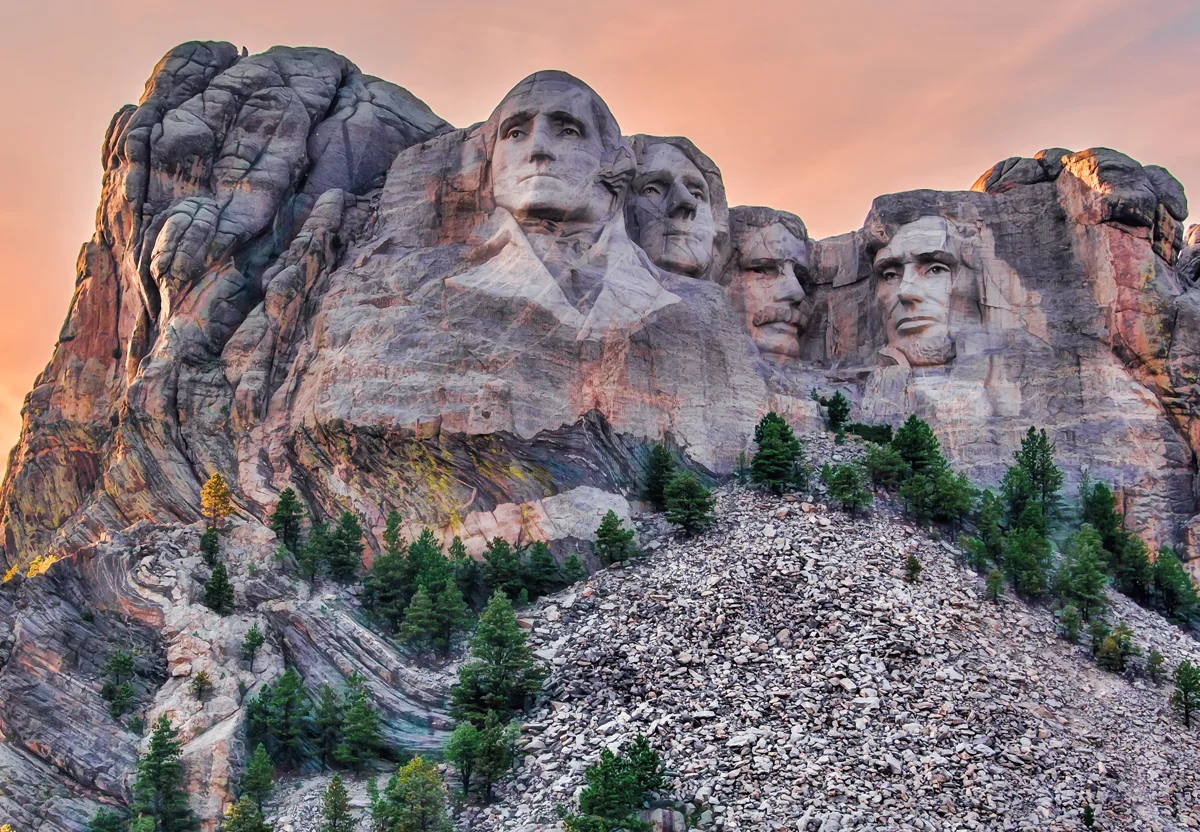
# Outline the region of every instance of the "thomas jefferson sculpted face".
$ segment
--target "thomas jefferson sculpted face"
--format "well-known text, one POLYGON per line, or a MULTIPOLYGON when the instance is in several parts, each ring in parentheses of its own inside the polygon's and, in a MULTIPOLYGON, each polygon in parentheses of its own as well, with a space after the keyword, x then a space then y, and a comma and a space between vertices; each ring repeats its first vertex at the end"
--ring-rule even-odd
POLYGON ((885 248, 876 255, 874 267, 877 277, 877 296, 886 320, 888 345, 901 352, 912 366, 932 366, 944 363, 953 357, 954 346, 949 333, 949 319, 952 283, 961 263, 959 248, 946 221, 939 217, 923 217, 900 228, 885 248))
POLYGON ((633 184, 631 200, 642 247, 656 265, 668 271, 683 275, 696 276, 704 272, 712 261, 716 231, 709 187, 700 169, 678 148, 664 141, 649 146, 642 154, 633 184))
POLYGON ((602 175, 611 138, 605 134, 618 131, 607 108, 590 88, 563 72, 537 73, 521 82, 502 102, 495 117, 499 121, 492 158, 492 190, 495 203, 509 211, 519 222, 540 221, 596 223, 611 215, 616 195, 602 175))
MULTIPOLYGON (((806 232, 797 218, 775 212, 760 226, 753 221, 763 222, 763 218, 750 213, 752 222, 746 222, 744 209, 734 209, 731 223, 735 252, 727 291, 734 308, 743 316, 743 325, 764 358, 777 362, 798 357, 800 352, 799 337, 806 316, 802 304, 807 296, 801 282, 808 279, 809 256, 806 232)), ((747 209, 751 212, 765 212, 769 209, 747 209)))

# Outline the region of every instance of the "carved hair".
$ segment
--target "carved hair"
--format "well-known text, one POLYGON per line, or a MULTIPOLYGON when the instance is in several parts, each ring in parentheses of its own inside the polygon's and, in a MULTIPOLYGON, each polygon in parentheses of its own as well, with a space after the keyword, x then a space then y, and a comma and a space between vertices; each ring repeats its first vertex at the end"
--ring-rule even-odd
POLYGON ((481 134, 484 142, 487 167, 483 182, 483 194, 489 202, 492 197, 491 166, 500 126, 500 114, 505 104, 515 96, 528 91, 539 83, 555 82, 584 91, 590 96, 592 113, 597 126, 603 152, 597 179, 615 195, 623 198, 636 168, 632 152, 620 131, 620 127, 607 105, 594 90, 584 82, 568 73, 556 70, 543 70, 529 75, 510 90, 496 107, 490 117, 477 132, 481 134))
POLYGON ((796 238, 808 244, 810 240, 805 224, 799 217, 788 212, 761 206, 736 206, 729 211, 730 231, 730 252, 723 267, 716 273, 720 276, 718 282, 727 287, 732 281, 734 268, 737 268, 737 262, 740 246, 752 230, 764 229, 777 224, 781 225, 796 238))
MULTIPOLYGON (((712 259, 709 267, 706 271, 707 279, 719 274, 728 258, 730 233, 730 212, 721 173, 716 164, 685 137, 662 137, 643 134, 637 134, 628 139, 638 167, 642 165, 647 153, 655 146, 665 144, 679 150, 700 172, 708 187, 715 232, 712 259)), ((627 210, 626 223, 632 237, 637 240, 639 234, 636 217, 632 210, 627 210)))

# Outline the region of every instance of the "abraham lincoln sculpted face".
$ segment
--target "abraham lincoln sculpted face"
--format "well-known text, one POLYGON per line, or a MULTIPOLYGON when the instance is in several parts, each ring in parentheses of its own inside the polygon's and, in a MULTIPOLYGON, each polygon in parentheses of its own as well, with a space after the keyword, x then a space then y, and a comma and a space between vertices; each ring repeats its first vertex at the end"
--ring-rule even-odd
POLYGON ((619 142, 619 131, 606 106, 590 88, 565 73, 542 72, 525 79, 505 97, 496 114, 498 125, 492 157, 492 188, 495 204, 508 210, 522 225, 542 221, 592 223, 603 221, 613 213, 616 196, 603 177, 614 134, 619 142))
POLYGON ((949 332, 949 322, 952 284, 961 264, 959 247, 947 221, 939 217, 923 217, 901 227, 886 246, 875 255, 874 266, 877 282, 877 295, 886 323, 888 345, 903 355, 912 366, 933 366, 943 364, 954 357, 954 345, 949 332))

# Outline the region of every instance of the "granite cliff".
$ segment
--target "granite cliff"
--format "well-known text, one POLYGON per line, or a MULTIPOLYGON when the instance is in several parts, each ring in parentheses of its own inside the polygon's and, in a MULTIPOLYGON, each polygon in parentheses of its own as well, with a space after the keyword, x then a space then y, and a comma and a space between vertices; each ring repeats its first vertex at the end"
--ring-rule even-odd
POLYGON ((269 567, 275 540, 265 523, 283 488, 294 487, 317 520, 350 510, 363 517, 370 559, 391 509, 478 554, 490 537, 550 541, 555 552, 584 548, 605 510, 629 517, 650 444, 665 440, 707 477, 723 478, 750 447, 754 423, 772 409, 803 430, 822 424, 811 390, 845 392, 861 421, 896 422, 915 411, 932 424, 952 460, 982 483, 995 483, 1030 424, 1049 429, 1071 484, 1085 473, 1114 485, 1129 523, 1148 539, 1199 558, 1197 489, 1200 241, 1181 186, 1167 171, 1107 149, 1052 149, 998 163, 965 192, 921 191, 878 197, 859 231, 812 241, 800 217, 763 207, 728 207, 718 165, 683 137, 626 136, 598 94, 566 73, 540 72, 518 83, 485 122, 456 130, 411 94, 322 49, 277 47, 253 57, 226 43, 187 43, 169 52, 154 70, 141 101, 116 113, 101 148, 104 178, 95 234, 79 253, 76 290, 52 359, 26 400, 22 434, 0 491, 0 712, 0 808, 34 828, 77 828, 97 803, 124 799, 138 740, 107 721, 99 691, 98 658, 115 642, 136 648, 145 710, 183 724, 198 810, 213 819, 240 754, 240 693, 295 664, 310 679, 337 681, 356 669, 366 676, 393 739, 415 749, 439 743, 446 676, 415 668, 352 616, 353 598, 298 592, 269 567), (201 484, 215 472, 233 484, 237 519, 229 550, 244 616, 221 620, 195 600, 204 569, 194 546, 201 484), (237 664, 237 642, 255 617, 269 629, 273 642, 254 674, 237 664), (207 703, 181 702, 187 675, 211 667, 222 680, 207 703))

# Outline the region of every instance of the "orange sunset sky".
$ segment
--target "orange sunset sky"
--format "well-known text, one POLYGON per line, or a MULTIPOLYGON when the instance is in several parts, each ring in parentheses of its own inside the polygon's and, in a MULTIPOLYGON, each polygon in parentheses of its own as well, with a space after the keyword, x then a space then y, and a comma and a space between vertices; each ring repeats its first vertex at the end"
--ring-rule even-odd
POLYGON ((99 148, 111 115, 124 103, 136 101, 156 60, 175 43, 195 39, 226 39, 255 53, 275 44, 326 46, 345 55, 367 72, 405 86, 457 127, 482 120, 516 80, 539 68, 560 68, 581 77, 609 102, 625 133, 686 134, 722 167, 731 204, 766 204, 798 213, 817 237, 858 228, 875 195, 917 188, 966 189, 994 161, 1056 145, 1078 150, 1102 144, 1170 169, 1186 186, 1200 186, 1200 5, 1193 0, 1067 0, 835 2, 614 0, 505 3, 462 0, 291 0, 282 3, 257 0, 0 0, 0 90, 4 111, 0 147, 0 443, 5 457, 18 436, 20 403, 50 355, 71 295, 77 250, 92 232, 101 176, 99 148))

